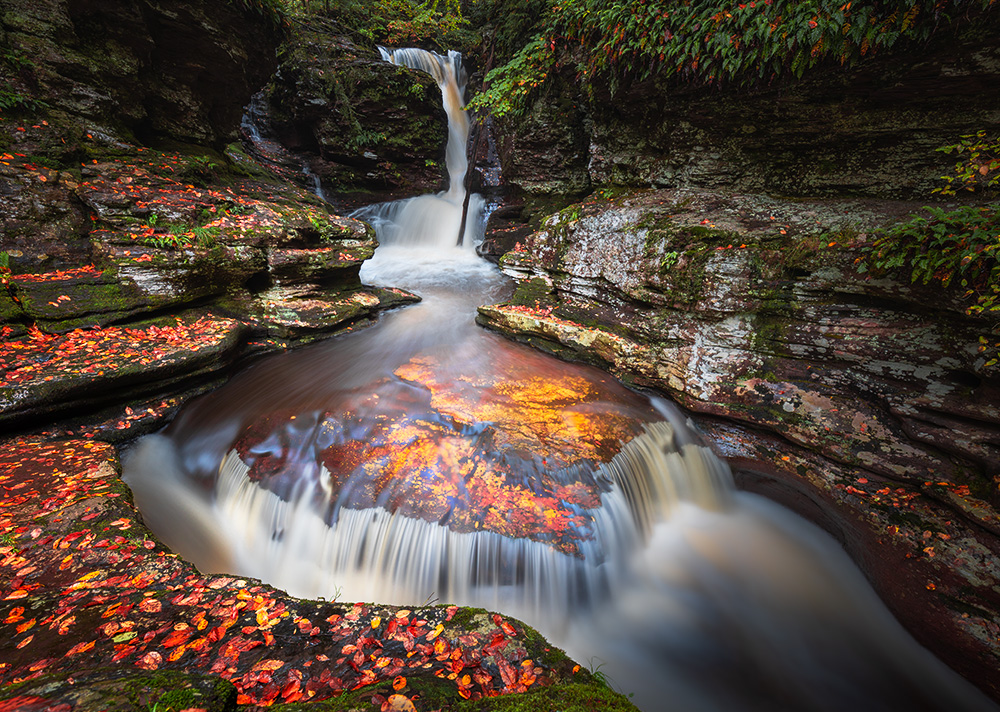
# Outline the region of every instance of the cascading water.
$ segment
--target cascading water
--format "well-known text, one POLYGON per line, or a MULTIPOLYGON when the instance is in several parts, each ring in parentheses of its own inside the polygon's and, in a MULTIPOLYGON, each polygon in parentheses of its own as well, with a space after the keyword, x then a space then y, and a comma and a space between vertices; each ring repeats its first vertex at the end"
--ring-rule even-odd
MULTIPOLYGON (((456 247, 466 156, 449 141, 450 191, 368 209, 382 245, 361 272, 368 283, 405 287, 422 295, 422 303, 387 315, 369 329, 264 361, 185 409, 165 433, 142 439, 126 458, 125 477, 148 524, 161 538, 205 571, 226 571, 263 579, 296 595, 413 604, 429 600, 494 608, 522 617, 583 663, 599 668, 645 710, 989 710, 994 705, 916 644, 894 620, 838 545, 819 530, 769 501, 734 490, 728 471, 671 405, 633 394, 598 370, 560 362, 475 327, 475 305, 504 298, 510 288, 495 268, 474 255, 474 235, 456 247)), ((395 50, 386 57, 432 71, 461 112, 460 63, 418 50, 395 50)))

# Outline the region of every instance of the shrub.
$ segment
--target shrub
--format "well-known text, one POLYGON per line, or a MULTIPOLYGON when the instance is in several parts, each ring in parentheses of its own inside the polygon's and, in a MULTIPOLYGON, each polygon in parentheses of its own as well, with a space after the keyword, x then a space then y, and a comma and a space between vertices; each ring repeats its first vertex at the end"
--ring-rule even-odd
POLYGON ((958 190, 962 189, 970 191, 992 189, 1000 185, 1000 135, 993 139, 987 139, 987 131, 980 131, 975 134, 962 136, 959 143, 936 149, 945 153, 954 153, 962 159, 955 166, 955 176, 944 176, 947 186, 933 190, 945 195, 955 195, 958 190))
POLYGON ((867 260, 861 259, 859 271, 864 272, 869 266, 879 271, 908 270, 912 282, 920 281, 925 284, 936 282, 946 287, 957 282, 965 291, 965 297, 975 298, 975 303, 968 308, 969 313, 1000 312, 1000 203, 981 206, 966 206, 951 210, 926 206, 927 216, 912 216, 909 220, 880 232, 866 251, 867 260))

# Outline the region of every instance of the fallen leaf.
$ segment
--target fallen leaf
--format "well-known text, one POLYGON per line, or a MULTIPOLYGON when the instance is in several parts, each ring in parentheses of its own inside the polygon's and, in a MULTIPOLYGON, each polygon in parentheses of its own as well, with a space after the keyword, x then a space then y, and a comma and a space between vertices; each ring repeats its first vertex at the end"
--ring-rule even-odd
POLYGON ((91 641, 89 642, 79 643, 69 650, 65 655, 70 656, 79 653, 85 652, 95 647, 96 641, 91 641))
POLYGON ((139 667, 146 670, 155 670, 159 667, 163 660, 162 655, 158 652, 153 651, 147 653, 138 660, 136 664, 139 667))
POLYGON ((416 708, 410 699, 404 695, 394 694, 388 698, 388 710, 391 712, 416 712, 416 708))

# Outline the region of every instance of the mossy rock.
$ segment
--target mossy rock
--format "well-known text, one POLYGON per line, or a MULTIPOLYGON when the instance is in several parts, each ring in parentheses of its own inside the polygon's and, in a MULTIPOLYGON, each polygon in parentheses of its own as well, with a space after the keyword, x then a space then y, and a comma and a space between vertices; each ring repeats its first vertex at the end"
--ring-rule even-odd
POLYGON ((25 316, 22 308, 14 301, 9 292, 5 289, 0 289, 0 328, 6 327, 10 329, 7 335, 9 337, 15 337, 25 333, 25 328, 20 322, 25 316))
POLYGON ((64 709, 72 709, 76 712, 179 712, 184 709, 195 708, 211 712, 233 712, 236 708, 237 691, 234 685, 228 681, 218 677, 173 671, 143 672, 130 669, 100 669, 71 675, 59 674, 41 676, 30 681, 9 686, 0 690, 0 707, 7 709, 64 709))
POLYGON ((527 692, 465 700, 455 694, 455 682, 429 676, 417 679, 407 678, 407 686, 397 693, 390 684, 373 685, 319 703, 274 705, 271 709, 280 712, 376 712, 394 693, 410 699, 417 710, 440 710, 444 712, 637 712, 637 708, 623 695, 614 691, 581 669, 581 680, 532 689, 527 692))

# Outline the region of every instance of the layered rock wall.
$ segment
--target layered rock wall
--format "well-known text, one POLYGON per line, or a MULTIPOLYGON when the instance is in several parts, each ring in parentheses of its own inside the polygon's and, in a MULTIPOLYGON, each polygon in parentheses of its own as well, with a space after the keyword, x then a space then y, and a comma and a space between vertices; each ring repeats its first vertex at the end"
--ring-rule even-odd
POLYGON ((144 142, 169 140, 221 146, 233 138, 248 97, 263 85, 275 67, 274 53, 282 33, 276 20, 241 4, 217 0, 194 4, 176 0, 157 0, 94 2, 87 0, 43 0, 36 2, 5 0, 0 6, 0 36, 6 49, 2 76, 11 90, 79 120, 90 132, 101 131, 121 139, 137 139, 144 142))
POLYGON ((280 65, 265 93, 271 108, 270 122, 279 141, 307 162, 312 172, 341 195, 353 192, 403 193, 410 195, 441 189, 444 181, 444 149, 447 137, 447 125, 439 87, 428 73, 394 66, 382 60, 373 42, 356 43, 332 23, 315 18, 295 24, 296 41, 283 47, 280 65))
POLYGON ((614 199, 594 199, 563 209, 501 259, 501 267, 519 283, 510 304, 480 307, 480 323, 564 357, 604 366, 629 383, 664 393, 692 412, 740 474, 740 480, 811 517, 843 541, 897 613, 921 639, 978 682, 987 686, 1000 659, 1000 641, 994 621, 1000 611, 1000 520, 995 509, 1000 481, 1000 374, 980 347, 981 335, 994 344, 1000 337, 995 318, 966 316, 959 293, 858 274, 855 261, 869 231, 917 207, 913 204, 849 201, 788 201, 758 196, 677 190, 638 192, 614 199), (918 580, 926 596, 913 596, 908 579, 918 580))
POLYGON ((498 135, 505 181, 531 194, 560 193, 579 195, 599 186, 692 187, 759 192, 792 196, 862 196, 923 199, 955 161, 934 149, 957 142, 962 135, 1000 127, 1000 112, 995 89, 1000 83, 1000 17, 993 12, 959 35, 946 30, 929 45, 889 56, 870 58, 853 69, 817 68, 798 81, 782 80, 747 88, 725 85, 694 87, 670 80, 652 80, 627 86, 614 94, 598 85, 590 95, 581 89, 570 59, 545 86, 524 118, 500 121, 498 135))

